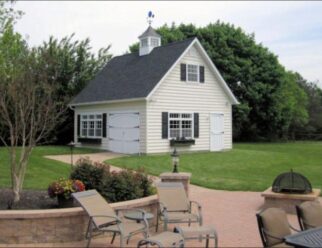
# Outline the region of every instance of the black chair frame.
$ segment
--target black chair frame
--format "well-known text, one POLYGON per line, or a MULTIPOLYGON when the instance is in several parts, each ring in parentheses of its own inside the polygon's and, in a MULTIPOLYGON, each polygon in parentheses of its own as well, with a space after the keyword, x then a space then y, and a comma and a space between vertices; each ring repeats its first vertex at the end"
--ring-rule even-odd
POLYGON ((264 228, 263 221, 260 215, 260 213, 257 213, 256 216, 258 227, 261 239, 264 247, 268 247, 268 245, 267 241, 265 237, 266 233, 265 234, 264 228))
POLYGON ((304 226, 303 217, 303 213, 300 207, 301 206, 296 205, 295 208, 296 206, 296 212, 300 228, 302 231, 305 230, 304 226))

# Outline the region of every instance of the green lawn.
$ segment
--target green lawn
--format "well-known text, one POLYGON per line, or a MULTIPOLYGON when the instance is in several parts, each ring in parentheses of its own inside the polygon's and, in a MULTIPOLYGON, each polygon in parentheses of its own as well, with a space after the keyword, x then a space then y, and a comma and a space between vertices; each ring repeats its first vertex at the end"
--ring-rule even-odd
MULTIPOLYGON (((322 188, 322 142, 297 142, 293 143, 257 143, 245 143, 235 144, 232 151, 216 153, 204 152, 206 153, 199 153, 181 154, 180 161, 179 171, 192 173, 192 183, 198 185, 210 188, 229 190, 258 191, 262 191, 271 185, 275 177, 280 173, 289 171, 292 167, 295 172, 299 172, 305 175, 311 182, 313 187, 318 188, 322 188)), ((168 153, 167 155, 135 156, 112 159, 107 162, 113 165, 128 168, 136 169, 143 166, 150 174, 157 175, 163 172, 172 170, 171 159, 168 153)))
MULTIPOLYGON (((42 147, 37 147, 33 150, 27 169, 24 185, 24 189, 47 189, 49 183, 62 177, 68 177, 70 172, 70 165, 60 162, 44 158, 43 156, 47 155, 51 155, 70 154, 70 150, 68 147, 58 146, 40 146, 42 147)), ((7 149, 3 147, 0 147, 0 188, 5 188, 10 187, 11 183, 9 162, 7 149)), ((91 149, 79 148, 75 148, 73 153, 86 153, 97 152, 97 150, 91 149)))

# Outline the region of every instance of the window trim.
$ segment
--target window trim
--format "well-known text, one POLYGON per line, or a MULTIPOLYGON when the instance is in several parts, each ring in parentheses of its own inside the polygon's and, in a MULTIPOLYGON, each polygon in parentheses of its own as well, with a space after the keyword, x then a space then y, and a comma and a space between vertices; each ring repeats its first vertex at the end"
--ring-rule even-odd
POLYGON ((199 83, 200 79, 200 65, 196 64, 189 63, 189 65, 187 62, 186 67, 186 82, 191 83, 199 83), (194 81, 189 80, 188 73, 189 75, 188 70, 188 65, 196 66, 197 68, 197 79, 198 80, 194 81))
POLYGON ((191 120, 191 137, 183 137, 189 139, 194 139, 194 112, 180 111, 171 111, 173 112, 168 112, 168 140, 177 139, 175 138, 170 136, 170 120, 179 120, 180 122, 180 137, 178 138, 183 138, 182 133, 181 121, 184 120, 191 120), (170 114, 178 114, 181 116, 178 118, 170 118, 170 114), (191 116, 191 118, 182 118, 181 115, 183 114, 190 114, 191 116))
POLYGON ((81 138, 92 139, 98 139, 103 138, 103 113, 99 112, 89 112, 85 113, 80 113, 80 133, 79 137, 81 138), (87 129, 87 134, 88 135, 84 136, 82 130, 83 132, 83 116, 87 116, 86 123, 87 121, 87 126, 86 131, 87 129), (94 136, 90 136, 89 137, 88 132, 90 128, 90 124, 89 123, 90 121, 94 121, 94 136), (96 130, 99 128, 96 128, 96 125, 97 121, 101 121, 101 135, 99 136, 96 135, 96 130), (89 119, 90 114, 91 115, 93 115, 96 117, 93 119, 89 119), (97 119, 96 115, 101 115, 101 119, 97 119))

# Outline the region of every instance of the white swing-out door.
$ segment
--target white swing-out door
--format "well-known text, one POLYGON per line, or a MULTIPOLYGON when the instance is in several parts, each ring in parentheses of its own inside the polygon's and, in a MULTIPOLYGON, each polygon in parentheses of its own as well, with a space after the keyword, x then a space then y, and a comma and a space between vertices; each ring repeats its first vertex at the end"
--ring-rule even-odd
POLYGON ((210 116, 210 150, 213 151, 220 151, 224 149, 224 116, 223 114, 215 113, 211 113, 210 116))
POLYGON ((139 113, 132 112, 134 113, 109 113, 109 150, 113 152, 128 154, 134 154, 139 153, 140 147, 139 136, 140 138, 140 124, 139 113))

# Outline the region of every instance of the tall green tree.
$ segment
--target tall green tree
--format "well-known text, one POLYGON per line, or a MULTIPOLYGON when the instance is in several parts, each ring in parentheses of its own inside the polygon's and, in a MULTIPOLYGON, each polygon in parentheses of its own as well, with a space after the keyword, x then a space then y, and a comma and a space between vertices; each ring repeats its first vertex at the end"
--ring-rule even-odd
MULTIPOLYGON (((71 99, 85 87, 85 86, 112 57, 109 51, 110 45, 100 49, 96 54, 91 50, 90 41, 89 39, 81 40, 74 40, 74 34, 72 34, 59 40, 53 37, 52 37, 37 48, 38 55, 43 62, 43 66, 47 69, 48 81, 56 87, 56 91, 54 97, 64 96, 71 99)), ((65 114, 65 121, 56 127, 51 134, 51 142, 62 144, 66 144, 73 139, 73 112, 69 109, 65 114)))
POLYGON ((29 47, 27 42, 19 33, 15 32, 13 26, 17 12, 12 9, 6 10, 6 6, 0 1, 0 122, 0 144, 6 146, 9 151, 12 189, 13 193, 12 203, 19 201, 30 156, 34 147, 42 143, 51 141, 59 136, 64 137, 67 133, 72 140, 73 120, 73 111, 68 112, 67 104, 106 63, 112 57, 109 53, 110 45, 100 50, 97 54, 91 51, 89 39, 78 41, 73 41, 73 35, 58 40, 52 37, 48 41, 37 47, 29 47))
MULTIPOLYGON (((47 69, 48 82, 55 86, 55 92, 52 97, 57 98, 63 96, 67 99, 71 99, 85 87, 85 86, 112 57, 109 51, 110 44, 103 48, 99 49, 97 53, 92 50, 89 39, 80 40, 76 40, 73 34, 58 40, 52 36, 35 49, 40 62, 44 63, 42 67, 47 69)), ((53 129, 46 141, 52 143, 65 144, 73 139, 73 111, 68 109, 64 115, 65 119, 63 123, 57 124, 57 128, 53 129)), ((22 16, 23 12, 13 9, 14 1, 0 1, 0 36, 7 26, 13 26, 18 19, 22 16)))
POLYGON ((59 97, 53 97, 57 89, 55 85, 51 84, 48 80, 48 72, 43 65, 43 60, 38 55, 37 49, 30 48, 20 34, 14 32, 12 25, 7 25, 0 38, 0 126, 3 127, 0 131, 0 140, 8 149, 10 161, 9 167, 11 172, 11 179, 13 195, 12 202, 19 202, 29 158, 34 147, 42 141, 49 137, 51 132, 63 118, 67 98, 62 95, 59 97))
POLYGON ((2 33, 7 25, 13 25, 16 21, 18 19, 23 15, 23 12, 19 10, 15 10, 13 7, 15 3, 15 1, 1 0, 0 3, 0 33, 2 33))
POLYGON ((294 76, 297 78, 297 82, 306 93, 308 97, 308 104, 307 108, 309 117, 308 121, 304 127, 297 127, 295 126, 292 130, 292 135, 294 139, 305 139, 322 140, 322 89, 318 87, 316 82, 310 82, 306 80, 299 74, 295 72, 294 76))
MULTIPOLYGON (((220 72, 240 102, 240 105, 234 107, 233 111, 234 121, 234 138, 238 140, 273 140, 287 137, 288 131, 293 122, 303 126, 307 120, 306 103, 305 94, 302 89, 279 62, 277 57, 261 44, 256 43, 254 34, 246 34, 243 30, 232 25, 218 21, 203 27, 196 27, 191 24, 188 25, 182 24, 178 26, 174 24, 170 26, 164 25, 157 30, 162 37, 162 45, 192 37, 197 37, 220 72), (290 86, 291 91, 287 91, 290 86)), ((129 47, 131 52, 138 51, 138 44, 134 44, 129 47)))

